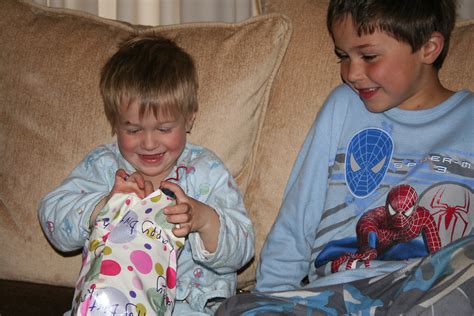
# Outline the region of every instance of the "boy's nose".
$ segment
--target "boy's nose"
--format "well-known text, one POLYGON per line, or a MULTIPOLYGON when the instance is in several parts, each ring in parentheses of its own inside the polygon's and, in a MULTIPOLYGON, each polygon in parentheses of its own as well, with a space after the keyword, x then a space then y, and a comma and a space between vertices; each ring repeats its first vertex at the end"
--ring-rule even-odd
POLYGON ((360 80, 363 76, 363 68, 359 63, 355 62, 350 62, 350 63, 347 67, 347 79, 350 83, 354 83, 360 81, 360 80))
POLYGON ((159 142, 155 134, 151 132, 147 132, 145 133, 144 133, 142 141, 142 147, 147 150, 152 150, 156 148, 158 146, 159 142))

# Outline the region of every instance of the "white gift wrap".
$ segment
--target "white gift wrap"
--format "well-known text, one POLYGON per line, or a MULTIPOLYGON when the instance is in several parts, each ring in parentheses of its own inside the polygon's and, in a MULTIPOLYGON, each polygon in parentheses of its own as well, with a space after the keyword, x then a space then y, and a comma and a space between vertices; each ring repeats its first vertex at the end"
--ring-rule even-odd
POLYGON ((184 238, 176 238, 171 231, 173 225, 167 222, 162 209, 175 201, 158 190, 142 200, 134 194, 115 194, 101 211, 88 241, 83 250, 83 261, 74 296, 72 315, 141 315, 170 315, 173 309, 176 292, 176 279, 177 256, 184 243, 184 238))

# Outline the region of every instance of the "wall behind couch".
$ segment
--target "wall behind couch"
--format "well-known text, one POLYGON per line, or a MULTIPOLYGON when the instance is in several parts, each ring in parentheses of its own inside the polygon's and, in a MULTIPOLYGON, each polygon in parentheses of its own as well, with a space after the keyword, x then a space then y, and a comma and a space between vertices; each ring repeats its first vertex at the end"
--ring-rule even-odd
MULTIPOLYGON (((120 20, 136 24, 151 25, 155 25, 176 24, 185 22, 210 21, 237 22, 258 14, 258 6, 256 0, 136 0, 132 1, 128 0, 32 0, 36 3, 53 7, 61 7, 80 10, 108 18, 120 20)), ((474 0, 458 0, 460 5, 459 10, 459 20, 474 19, 474 0)))
POLYGON ((460 2, 459 15, 459 19, 462 20, 470 19, 474 19, 474 1, 472 0, 461 0, 460 2))
POLYGON ((33 0, 35 3, 52 7, 74 9, 83 11, 103 17, 107 18, 120 20, 135 24, 150 25, 163 25, 202 21, 239 22, 258 14, 257 4, 255 0, 33 0))

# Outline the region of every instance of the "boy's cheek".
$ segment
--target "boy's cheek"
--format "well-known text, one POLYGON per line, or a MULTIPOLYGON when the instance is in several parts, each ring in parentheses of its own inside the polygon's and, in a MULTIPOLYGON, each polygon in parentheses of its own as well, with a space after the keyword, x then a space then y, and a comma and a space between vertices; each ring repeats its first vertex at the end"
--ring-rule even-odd
POLYGON ((118 133, 117 136, 117 142, 119 146, 119 148, 124 149, 128 149, 133 148, 135 142, 136 142, 133 136, 127 135, 122 131, 123 132, 118 133))

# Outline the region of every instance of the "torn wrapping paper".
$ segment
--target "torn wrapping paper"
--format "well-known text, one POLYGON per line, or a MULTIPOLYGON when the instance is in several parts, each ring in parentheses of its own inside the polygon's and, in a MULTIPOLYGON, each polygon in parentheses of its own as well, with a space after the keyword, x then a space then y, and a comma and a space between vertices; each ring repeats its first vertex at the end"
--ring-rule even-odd
POLYGON ((89 238, 83 250, 83 261, 74 296, 72 315, 141 315, 171 315, 176 292, 176 279, 177 257, 184 244, 184 238, 176 238, 171 231, 173 225, 168 223, 162 209, 175 201, 158 190, 142 200, 134 194, 115 194, 101 211, 89 238))

